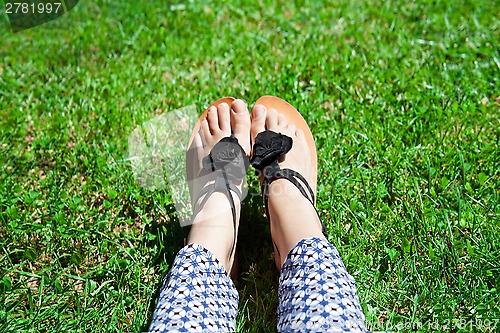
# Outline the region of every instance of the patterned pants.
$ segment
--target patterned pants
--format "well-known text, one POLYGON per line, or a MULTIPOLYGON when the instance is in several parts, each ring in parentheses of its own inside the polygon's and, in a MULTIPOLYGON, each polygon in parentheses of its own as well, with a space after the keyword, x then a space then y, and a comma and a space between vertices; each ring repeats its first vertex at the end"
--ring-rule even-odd
MULTIPOLYGON (((336 248, 325 240, 317 238, 306 238, 299 242, 289 253, 282 267, 279 283, 278 332, 365 332, 364 315, 360 306, 354 280, 347 272, 336 248)), ((151 332, 234 332, 239 297, 236 288, 222 266, 211 252, 199 245, 191 244, 180 250, 169 273, 166 277, 150 327, 151 332)))

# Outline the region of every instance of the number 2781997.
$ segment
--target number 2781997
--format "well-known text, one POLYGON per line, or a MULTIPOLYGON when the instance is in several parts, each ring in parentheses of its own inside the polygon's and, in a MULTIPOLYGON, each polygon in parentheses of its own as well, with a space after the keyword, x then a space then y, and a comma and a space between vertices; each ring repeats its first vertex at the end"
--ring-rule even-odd
POLYGON ((65 10, 64 9, 61 2, 57 3, 58 2, 52 3, 40 3, 36 4, 32 3, 14 2, 5 2, 6 10, 6 14, 34 14, 38 13, 39 14, 48 13, 46 14, 54 13, 58 13, 65 10))

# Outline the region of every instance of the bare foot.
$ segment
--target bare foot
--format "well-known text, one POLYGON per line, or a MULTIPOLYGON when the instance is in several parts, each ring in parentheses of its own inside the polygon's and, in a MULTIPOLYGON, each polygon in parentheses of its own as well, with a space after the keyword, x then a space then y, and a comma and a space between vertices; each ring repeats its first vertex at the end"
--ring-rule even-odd
MULTIPOLYGON (((272 182, 269 188, 269 215, 271 232, 275 247, 275 259, 277 267, 281 267, 287 255, 294 246, 304 238, 313 237, 323 238, 321 223, 314 208, 311 204, 289 180, 279 179, 272 182)), ((251 134, 253 143, 258 133, 268 130, 286 135, 292 138, 293 142, 292 148, 279 163, 280 167, 294 170, 304 176, 315 193, 316 189, 316 181, 312 163, 309 157, 309 148, 303 132, 276 110, 272 109, 267 110, 263 105, 255 105, 252 111, 252 117, 251 134)))
MULTIPOLYGON (((233 217, 229 200, 225 193, 215 192, 209 197, 194 218, 192 227, 188 237, 188 244, 195 243, 203 246, 212 252, 215 256, 224 266, 227 272, 230 272, 234 258, 233 248, 236 246, 235 231, 233 224, 233 217)), ((206 118, 201 123, 200 130, 195 136, 190 148, 196 150, 198 171, 202 169, 201 162, 205 156, 209 155, 213 147, 223 138, 228 137, 233 133, 248 156, 250 151, 250 118, 246 104, 241 100, 236 100, 230 105, 223 103, 216 107, 210 107, 206 118)), ((200 190, 214 181, 219 170, 207 175, 194 179, 190 191, 193 204, 199 203, 203 198, 198 198, 200 190)), ((236 209, 236 227, 237 229, 240 213, 240 198, 230 190, 236 209)), ((235 184, 241 191, 244 181, 235 184)))

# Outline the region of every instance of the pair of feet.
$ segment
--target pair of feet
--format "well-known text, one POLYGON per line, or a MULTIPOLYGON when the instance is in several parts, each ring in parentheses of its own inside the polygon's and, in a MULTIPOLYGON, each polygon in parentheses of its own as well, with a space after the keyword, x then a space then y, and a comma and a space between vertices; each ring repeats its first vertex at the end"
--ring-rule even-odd
MULTIPOLYGON (((298 128, 277 110, 257 104, 253 107, 251 117, 245 103, 238 99, 229 104, 224 102, 209 108, 206 118, 201 121, 199 131, 195 134, 190 148, 197 154, 197 160, 201 161, 221 139, 234 134, 247 156, 252 154, 252 144, 258 134, 267 130, 286 135, 292 138, 293 142, 292 148, 279 162, 280 167, 294 170, 302 174, 315 192, 316 182, 313 163, 309 157, 309 148, 303 131, 298 128)), ((320 222, 314 207, 310 203, 300 192, 298 188, 284 178, 272 182, 269 188, 269 199, 268 203, 271 234, 275 245, 275 259, 277 267, 281 267, 289 251, 301 240, 308 237, 324 238, 320 222)), ((231 271, 234 259, 233 249, 236 243, 233 216, 230 203, 226 194, 214 191, 194 218, 192 227, 188 237, 188 244, 199 244, 210 250, 223 265, 227 272, 231 271)), ((206 185, 207 179, 201 178, 194 180, 195 184, 191 189, 191 197, 196 199, 198 191, 206 185)), ((239 221, 240 211, 240 198, 231 191, 236 210, 236 221, 239 221)), ((242 184, 234 184, 241 190, 242 184)), ((201 170, 201 164, 197 167, 201 170)))

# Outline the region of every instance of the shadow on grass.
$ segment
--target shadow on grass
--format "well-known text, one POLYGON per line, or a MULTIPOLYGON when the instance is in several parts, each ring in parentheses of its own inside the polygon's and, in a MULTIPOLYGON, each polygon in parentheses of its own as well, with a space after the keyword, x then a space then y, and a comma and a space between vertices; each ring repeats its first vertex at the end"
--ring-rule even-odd
POLYGON ((276 312, 278 303, 277 296, 279 273, 274 263, 273 251, 269 225, 262 213, 263 205, 261 197, 249 196, 244 203, 240 225, 237 249, 239 274, 235 284, 240 295, 239 310, 237 322, 237 330, 241 332, 276 332, 277 317, 276 312))

